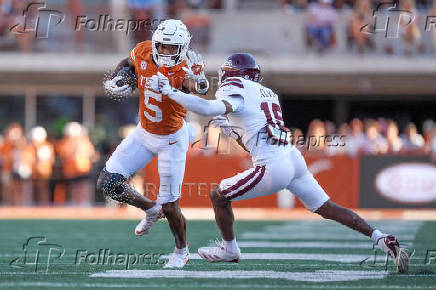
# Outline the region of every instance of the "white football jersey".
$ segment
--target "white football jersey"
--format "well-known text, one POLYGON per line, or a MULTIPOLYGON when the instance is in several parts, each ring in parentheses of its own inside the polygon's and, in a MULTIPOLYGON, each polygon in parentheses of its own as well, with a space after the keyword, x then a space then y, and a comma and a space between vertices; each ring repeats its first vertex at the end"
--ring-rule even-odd
POLYGON ((265 163, 280 156, 282 152, 290 149, 289 142, 290 134, 284 126, 281 108, 278 97, 272 90, 256 82, 238 77, 231 77, 222 82, 216 93, 216 99, 228 101, 232 106, 234 111, 227 116, 232 127, 241 137, 245 147, 249 150, 255 164, 265 163), (242 103, 239 99, 236 103, 235 98, 242 98, 242 103), (233 104, 236 104, 236 109, 233 104))

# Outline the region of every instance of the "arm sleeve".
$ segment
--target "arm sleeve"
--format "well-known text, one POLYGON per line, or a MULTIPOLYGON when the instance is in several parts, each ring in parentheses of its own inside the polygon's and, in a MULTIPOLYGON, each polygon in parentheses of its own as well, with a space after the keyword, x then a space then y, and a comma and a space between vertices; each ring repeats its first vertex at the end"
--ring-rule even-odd
POLYGON ((209 116, 213 116, 220 115, 226 113, 226 107, 223 101, 219 100, 206 100, 194 95, 184 93, 178 90, 174 89, 167 95, 175 101, 184 107, 188 110, 201 115, 209 116))

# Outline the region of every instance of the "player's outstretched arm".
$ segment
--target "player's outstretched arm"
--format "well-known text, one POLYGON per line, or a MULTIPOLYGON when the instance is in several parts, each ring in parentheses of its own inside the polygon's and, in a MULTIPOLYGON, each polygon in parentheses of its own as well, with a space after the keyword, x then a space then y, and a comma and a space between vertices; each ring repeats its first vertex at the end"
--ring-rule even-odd
POLYGON ((207 116, 215 116, 228 113, 233 111, 231 105, 227 102, 223 100, 207 100, 191 94, 187 94, 176 89, 170 86, 168 78, 159 72, 158 75, 156 75, 151 78, 150 85, 153 90, 161 93, 167 96, 181 105, 186 108, 186 109, 195 113, 207 116))
POLYGON ((228 113, 232 111, 230 105, 226 101, 218 100, 207 100, 197 96, 190 94, 185 93, 176 89, 172 89, 167 95, 172 99, 184 107, 188 110, 201 115, 208 116, 215 116, 228 113))

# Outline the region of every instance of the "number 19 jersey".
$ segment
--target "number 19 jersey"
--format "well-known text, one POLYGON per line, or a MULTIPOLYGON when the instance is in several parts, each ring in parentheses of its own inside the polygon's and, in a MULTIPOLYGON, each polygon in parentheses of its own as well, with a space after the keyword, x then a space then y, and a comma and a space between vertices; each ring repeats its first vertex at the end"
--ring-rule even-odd
POLYGON ((149 90, 148 79, 159 72, 167 76, 171 85, 176 88, 181 89, 186 72, 181 67, 188 67, 185 60, 174 67, 163 67, 159 68, 152 60, 152 42, 148 40, 137 44, 135 48, 131 50, 129 57, 131 63, 135 64, 135 70, 138 76, 138 88, 140 91, 140 96, 139 117, 141 125, 147 132, 159 135, 167 135, 177 132, 183 125, 183 119, 186 114, 186 109, 165 95, 149 90))
POLYGON ((218 100, 225 100, 232 104, 234 111, 228 114, 229 121, 234 131, 241 135, 245 147, 249 150, 255 164, 264 163, 271 159, 278 157, 283 150, 289 150, 288 141, 290 134, 284 125, 281 108, 278 97, 272 90, 256 82, 238 77, 231 77, 224 80, 221 84, 215 95, 218 100), (235 99, 243 99, 235 102, 235 99), (237 104, 236 110, 233 104, 237 104))

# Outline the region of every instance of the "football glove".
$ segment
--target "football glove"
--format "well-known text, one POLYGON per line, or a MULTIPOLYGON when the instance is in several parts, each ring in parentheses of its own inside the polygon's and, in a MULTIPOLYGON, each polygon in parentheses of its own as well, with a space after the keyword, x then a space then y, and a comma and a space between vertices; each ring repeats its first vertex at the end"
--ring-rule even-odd
MULTIPOLYGON (((160 72, 158 72, 157 75, 157 91, 164 95, 168 95, 172 92, 173 88, 171 87, 169 83, 169 79, 163 74, 160 72)), ((156 87, 156 80, 155 78, 153 86, 156 87)), ((153 90, 155 90, 154 87, 153 90)), ((152 78, 153 79, 154 75, 152 78)))
POLYGON ((159 77, 158 75, 154 75, 148 79, 146 83, 146 86, 150 89, 155 92, 159 92, 159 77))
POLYGON ((189 70, 192 72, 188 76, 194 79, 196 79, 202 75, 204 76, 204 71, 205 65, 202 57, 201 54, 195 52, 191 49, 186 52, 187 57, 186 59, 189 69, 183 68, 185 71, 189 70))
POLYGON ((223 116, 217 116, 213 118, 209 123, 210 124, 216 128, 220 128, 222 133, 236 140, 240 139, 241 137, 233 128, 230 124, 227 118, 223 116))
POLYGON ((187 59, 186 57, 187 63, 189 68, 184 67, 182 68, 186 73, 185 79, 191 79, 195 81, 195 88, 197 93, 204 94, 208 91, 209 87, 209 82, 206 77, 204 71, 205 65, 201 54, 196 53, 192 50, 187 51, 187 59))
POLYGON ((127 96, 131 94, 132 92, 132 88, 129 84, 125 84, 121 86, 118 86, 117 83, 118 82, 123 80, 122 76, 117 76, 112 79, 108 80, 103 83, 104 89, 105 89, 107 93, 117 96, 127 96))

